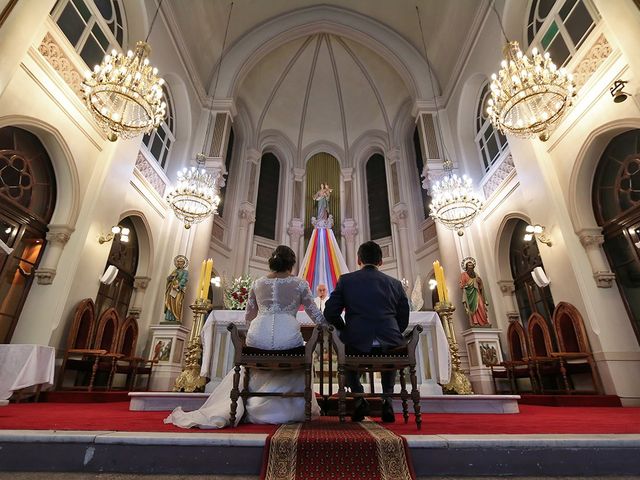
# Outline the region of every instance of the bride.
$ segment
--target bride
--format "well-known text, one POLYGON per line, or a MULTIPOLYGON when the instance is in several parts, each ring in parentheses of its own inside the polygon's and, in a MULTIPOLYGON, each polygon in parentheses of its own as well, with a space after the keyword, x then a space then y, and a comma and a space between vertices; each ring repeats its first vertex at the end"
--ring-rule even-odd
MULTIPOLYGON (((326 323, 321 312, 316 306, 307 281, 290 274, 296 261, 295 253, 287 246, 279 245, 268 260, 271 273, 255 281, 250 292, 245 317, 248 327, 245 345, 265 350, 283 350, 298 347, 304 344, 296 314, 301 304, 315 324, 326 323)), ((230 425, 230 394, 233 382, 233 369, 224 378, 200 409, 186 413, 178 406, 163 422, 186 428, 197 426, 201 428, 223 428, 230 425)), ((242 417, 246 407, 245 421, 249 423, 264 423, 277 424, 304 421, 304 398, 250 397, 244 406, 239 400, 236 425, 242 417)), ((249 391, 280 392, 304 392, 304 374, 300 372, 255 371, 251 373, 249 391)), ((312 415, 319 416, 320 410, 314 395, 312 395, 312 415)))

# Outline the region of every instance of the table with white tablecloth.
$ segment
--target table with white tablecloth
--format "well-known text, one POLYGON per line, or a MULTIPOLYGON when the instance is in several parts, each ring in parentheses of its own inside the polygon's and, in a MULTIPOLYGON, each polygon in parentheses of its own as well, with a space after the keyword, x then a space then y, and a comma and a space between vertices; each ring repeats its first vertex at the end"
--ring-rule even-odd
POLYGON ((21 389, 35 385, 44 386, 53 385, 55 368, 55 348, 47 346, 27 344, 0 344, 0 404, 6 404, 12 393, 21 389))
MULTIPOLYGON (((417 348, 417 373, 420 395, 438 395, 443 393, 439 384, 445 384, 449 381, 451 370, 450 353, 447 339, 439 317, 435 311, 417 311, 410 313, 409 330, 415 325, 421 325, 423 328, 417 348)), ((201 332, 203 351, 201 376, 210 378, 205 391, 212 391, 233 366, 233 347, 227 327, 231 323, 236 324, 240 329, 245 328, 244 311, 232 310, 212 310, 209 315, 201 332)), ((313 324, 307 314, 300 310, 297 314, 297 319, 302 326, 312 326, 313 324)))

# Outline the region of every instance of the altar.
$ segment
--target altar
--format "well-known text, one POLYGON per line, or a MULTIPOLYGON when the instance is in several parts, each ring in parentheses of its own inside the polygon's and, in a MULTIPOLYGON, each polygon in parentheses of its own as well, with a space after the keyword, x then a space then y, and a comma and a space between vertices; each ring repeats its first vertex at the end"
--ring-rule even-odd
MULTIPOLYGON (((438 384, 445 384, 449 381, 451 367, 448 342, 441 322, 437 313, 432 311, 418 311, 410 313, 408 330, 419 324, 423 328, 417 348, 417 372, 418 386, 421 396, 442 395, 442 387, 438 384)), ((232 323, 236 325, 241 329, 245 329, 244 311, 238 310, 212 310, 209 315, 201 332, 203 350, 201 376, 211 379, 205 387, 205 392, 210 392, 214 390, 226 374, 233 366, 233 348, 227 326, 232 323)), ((302 326, 313 326, 311 320, 304 311, 299 311, 296 318, 302 326)))

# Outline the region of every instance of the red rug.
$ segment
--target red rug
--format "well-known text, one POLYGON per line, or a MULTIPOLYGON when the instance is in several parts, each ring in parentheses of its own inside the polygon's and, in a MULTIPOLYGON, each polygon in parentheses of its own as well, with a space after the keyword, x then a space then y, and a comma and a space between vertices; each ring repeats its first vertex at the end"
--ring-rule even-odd
POLYGON ((357 423, 348 422, 340 423, 337 417, 323 417, 317 421, 301 424, 283 425, 267 439, 261 475, 261 480, 278 480, 285 479, 296 480, 365 478, 371 480, 380 480, 387 479, 408 480, 415 479, 405 439, 372 421, 357 423))
MULTIPOLYGON (((616 434, 632 433, 640 434, 640 408, 574 407, 555 407, 531 405, 520 405, 520 414, 423 414, 422 429, 417 432, 413 417, 407 425, 403 423, 401 415, 397 415, 396 423, 384 425, 395 433, 406 435, 465 434, 616 434)), ((0 408, 0 429, 126 431, 152 432, 235 433, 273 433, 277 427, 272 425, 246 425, 220 430, 183 429, 161 423, 169 412, 149 412, 129 411, 127 402, 94 404, 36 403, 12 404, 0 408)))

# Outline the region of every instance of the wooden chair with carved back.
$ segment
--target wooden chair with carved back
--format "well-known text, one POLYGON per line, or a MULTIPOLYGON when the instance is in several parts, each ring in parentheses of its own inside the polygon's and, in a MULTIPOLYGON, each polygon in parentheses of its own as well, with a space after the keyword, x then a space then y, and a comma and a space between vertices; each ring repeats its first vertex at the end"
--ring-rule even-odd
POLYGON ((559 359, 569 380, 570 388, 567 393, 589 393, 602 394, 603 390, 586 332, 583 319, 578 310, 572 304, 565 302, 560 302, 556 307, 553 314, 553 324, 558 344, 558 352, 553 352, 551 355, 559 359), (592 391, 575 390, 570 376, 578 374, 590 374, 593 387, 592 391))
POLYGON ((311 420, 312 377, 313 357, 318 341, 321 336, 321 326, 315 326, 310 337, 303 346, 287 350, 264 350, 246 346, 246 332, 239 330, 235 324, 231 324, 226 328, 230 333, 232 343, 235 349, 234 358, 234 368, 233 387, 230 394, 231 403, 230 412, 230 422, 233 426, 236 422, 237 404, 240 397, 245 405, 248 397, 280 397, 289 398, 302 397, 305 401, 305 417, 307 421, 311 420), (304 371, 305 387, 303 392, 249 392, 249 381, 254 370, 285 371, 304 371), (244 369, 243 384, 240 389, 240 373, 242 367, 244 369))
POLYGON ((496 379, 503 378, 507 378, 510 386, 510 393, 515 394, 520 393, 519 379, 529 379, 533 391, 536 387, 532 364, 529 360, 527 334, 519 321, 511 321, 507 330, 507 340, 510 360, 506 360, 497 365, 490 365, 495 392, 498 393, 496 379))
POLYGON ((97 329, 97 324, 95 316, 95 306, 92 299, 85 299, 79 302, 74 312, 73 319, 67 337, 67 342, 57 383, 57 389, 85 389, 91 391, 98 368, 100 362, 108 352, 108 350, 95 347, 94 339, 97 329), (72 387, 64 387, 65 374, 70 370, 76 372, 72 387), (84 386, 85 381, 88 376, 88 384, 84 386))
POLYGON ((113 390, 113 383, 115 375, 120 374, 126 374, 126 379, 124 389, 128 391, 134 391, 136 384, 136 379, 140 376, 147 375, 146 390, 148 390, 150 384, 153 366, 158 360, 148 360, 142 357, 136 356, 136 349, 139 330, 137 320, 134 316, 129 316, 121 324, 115 353, 122 355, 122 357, 116 359, 114 373, 111 377, 111 383, 108 388, 113 390))
POLYGON ((552 355, 554 351, 550 330, 546 321, 539 313, 533 313, 528 320, 528 330, 530 359, 534 367, 537 383, 537 393, 551 393, 554 391, 568 391, 568 382, 565 369, 560 359, 552 355), (551 378, 556 384, 556 389, 550 389, 545 387, 545 378, 551 378), (557 380, 561 380, 561 385, 557 380))
POLYGON ((417 385, 416 364, 416 350, 420 334, 423 330, 422 326, 415 325, 405 335, 406 344, 383 353, 377 354, 363 354, 353 355, 346 352, 345 344, 341 341, 338 331, 332 326, 328 327, 332 343, 337 355, 338 387, 338 414, 341 422, 345 422, 346 410, 346 401, 347 395, 351 397, 380 397, 380 394, 374 394, 374 372, 398 371, 400 383, 400 393, 388 395, 394 398, 400 398, 402 402, 403 417, 405 424, 409 421, 408 406, 408 400, 410 396, 413 402, 416 427, 420 430, 422 421, 421 415, 420 394, 417 385), (370 393, 346 393, 346 374, 349 370, 368 374, 370 385, 370 393), (405 371, 407 368, 411 385, 411 394, 407 390, 405 371))
POLYGON ((102 388, 108 390, 111 386, 115 369, 116 361, 124 356, 118 352, 118 344, 122 321, 116 309, 112 307, 104 311, 100 316, 97 323, 96 334, 94 341, 94 348, 107 351, 98 362, 96 374, 91 380, 91 389, 97 388, 94 384, 96 376, 99 376, 100 384, 98 388, 102 388))

